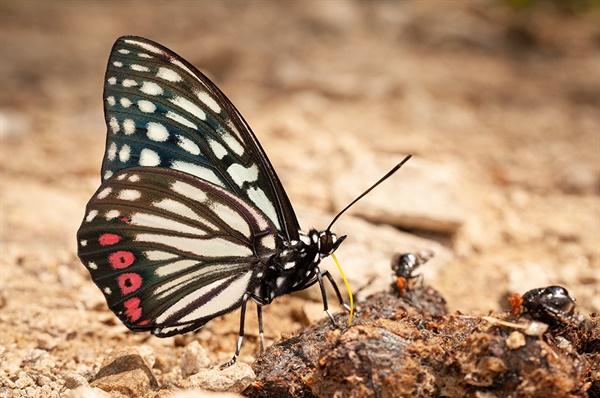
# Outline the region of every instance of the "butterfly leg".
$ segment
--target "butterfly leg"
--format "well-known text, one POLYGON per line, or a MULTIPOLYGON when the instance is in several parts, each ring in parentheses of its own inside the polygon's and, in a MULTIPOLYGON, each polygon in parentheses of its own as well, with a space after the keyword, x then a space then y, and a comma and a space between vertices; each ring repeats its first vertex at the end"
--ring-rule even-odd
POLYGON ((263 306, 258 303, 257 304, 257 313, 259 328, 260 351, 261 356, 264 352, 264 337, 263 322, 262 311, 262 307, 263 306))
MULTIPOLYGON (((317 278, 322 295, 324 310, 326 312, 332 323, 336 328, 338 327, 337 323, 334 318, 328 307, 327 296, 322 276, 329 272, 325 271, 323 272, 317 272, 317 278)), ((334 285, 338 295, 339 295, 339 290, 335 284, 334 282, 333 285, 334 285)), ((330 281, 332 281, 331 277, 329 276, 330 281)), ((340 297, 341 299, 341 294, 340 297)))
POLYGON ((244 334, 245 315, 246 309, 246 305, 250 295, 249 293, 245 293, 242 299, 241 311, 240 320, 240 326, 238 339, 235 352, 231 360, 221 365, 219 368, 224 369, 234 364, 235 363, 240 352, 244 334))
POLYGON ((343 299, 340 291, 334 279, 330 273, 330 272, 326 270, 321 273, 321 275, 327 277, 333 288, 339 301, 341 306, 345 308, 346 310, 350 311, 350 309, 349 305, 345 303, 343 299))

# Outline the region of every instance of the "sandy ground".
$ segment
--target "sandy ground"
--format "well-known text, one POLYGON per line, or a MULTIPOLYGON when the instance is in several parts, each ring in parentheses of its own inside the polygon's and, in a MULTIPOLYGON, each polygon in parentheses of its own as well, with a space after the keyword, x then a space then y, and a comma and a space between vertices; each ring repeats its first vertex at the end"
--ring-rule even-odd
MULTIPOLYGON (((101 96, 106 59, 114 39, 125 34, 145 36, 168 46, 212 77, 237 106, 257 134, 298 209, 328 214, 318 225, 326 226, 337 208, 338 180, 363 159, 390 159, 390 166, 407 153, 438 170, 454 170, 453 203, 440 204, 462 209, 454 232, 431 228, 429 223, 410 225, 410 232, 436 242, 453 254, 431 281, 447 300, 450 311, 478 314, 505 309, 507 295, 553 284, 566 286, 582 313, 600 312, 600 35, 598 11, 557 10, 544 1, 533 9, 509 9, 502 1, 481 1, 361 2, 120 2, 4 1, 0 3, 0 203, 1 207, 0 242, 0 396, 54 394, 65 389, 65 380, 93 377, 107 353, 118 346, 136 346, 153 354, 158 382, 174 376, 185 344, 199 339, 212 361, 223 361, 232 354, 238 325, 237 313, 216 319, 194 335, 163 340, 127 331, 106 307, 104 300, 76 256, 75 234, 90 196, 97 189, 105 135, 101 96)), ((298 309, 316 305, 298 297, 283 297, 264 311, 268 341, 305 326, 298 309)), ((241 360, 250 363, 256 350, 256 332, 251 314, 241 360)), ((384 185, 377 189, 394 206, 404 198, 384 185)), ((394 179, 407 178, 419 193, 418 183, 399 173, 394 179)), ((373 179, 355 182, 366 187, 373 179)))

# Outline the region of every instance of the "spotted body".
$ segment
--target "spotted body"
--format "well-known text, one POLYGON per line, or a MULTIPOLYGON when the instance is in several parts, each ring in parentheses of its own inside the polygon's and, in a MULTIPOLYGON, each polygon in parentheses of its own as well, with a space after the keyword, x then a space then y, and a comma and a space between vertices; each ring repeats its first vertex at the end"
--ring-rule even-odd
MULTIPOLYGON (((253 133, 236 108, 209 79, 180 57, 163 46, 143 38, 129 36, 118 39, 111 52, 106 74, 104 91, 105 117, 108 129, 105 153, 101 172, 102 184, 89 202, 77 236, 79 257, 104 295, 110 308, 128 328, 134 331, 149 331, 161 338, 197 329, 215 317, 241 307, 240 339, 232 363, 239 352, 247 300, 257 301, 261 323, 261 306, 271 303, 274 298, 320 283, 325 309, 329 315, 323 281, 323 275, 333 282, 329 274, 319 269, 320 260, 334 252, 343 240, 329 231, 302 233, 290 202, 273 168, 253 133)), ((339 300, 341 295, 334 284, 339 300)))

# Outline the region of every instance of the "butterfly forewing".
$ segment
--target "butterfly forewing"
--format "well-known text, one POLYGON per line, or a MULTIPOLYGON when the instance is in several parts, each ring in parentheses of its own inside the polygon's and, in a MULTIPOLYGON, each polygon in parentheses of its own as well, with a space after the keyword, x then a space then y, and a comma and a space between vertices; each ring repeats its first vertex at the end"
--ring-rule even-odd
POLYGON ((264 266, 276 251, 277 228, 261 211, 225 189, 186 173, 164 168, 135 167, 119 171, 103 183, 88 204, 85 217, 78 233, 79 256, 104 294, 109 306, 129 328, 136 331, 149 330, 160 336, 166 336, 198 328, 211 319, 240 306, 244 294, 255 286, 258 281, 256 275, 264 271, 264 266))
POLYGON ((108 134, 101 178, 105 181, 120 170, 137 166, 170 168, 194 175, 229 191, 261 210, 273 223, 281 234, 289 240, 298 239, 299 226, 288 198, 266 155, 245 121, 234 106, 208 78, 176 54, 161 45, 140 37, 122 37, 115 43, 110 56, 105 80, 104 101, 108 134))

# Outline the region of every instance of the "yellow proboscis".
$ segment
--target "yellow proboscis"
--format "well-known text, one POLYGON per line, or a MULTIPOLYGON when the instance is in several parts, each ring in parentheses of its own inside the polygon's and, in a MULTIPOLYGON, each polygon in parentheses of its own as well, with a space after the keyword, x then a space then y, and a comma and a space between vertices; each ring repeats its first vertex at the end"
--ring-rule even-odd
POLYGON ((352 323, 354 307, 353 304, 353 297, 351 289, 340 264, 335 255, 332 252, 331 256, 335 262, 339 270, 346 287, 348 292, 349 298, 350 311, 348 323, 348 327, 350 327, 352 323))

